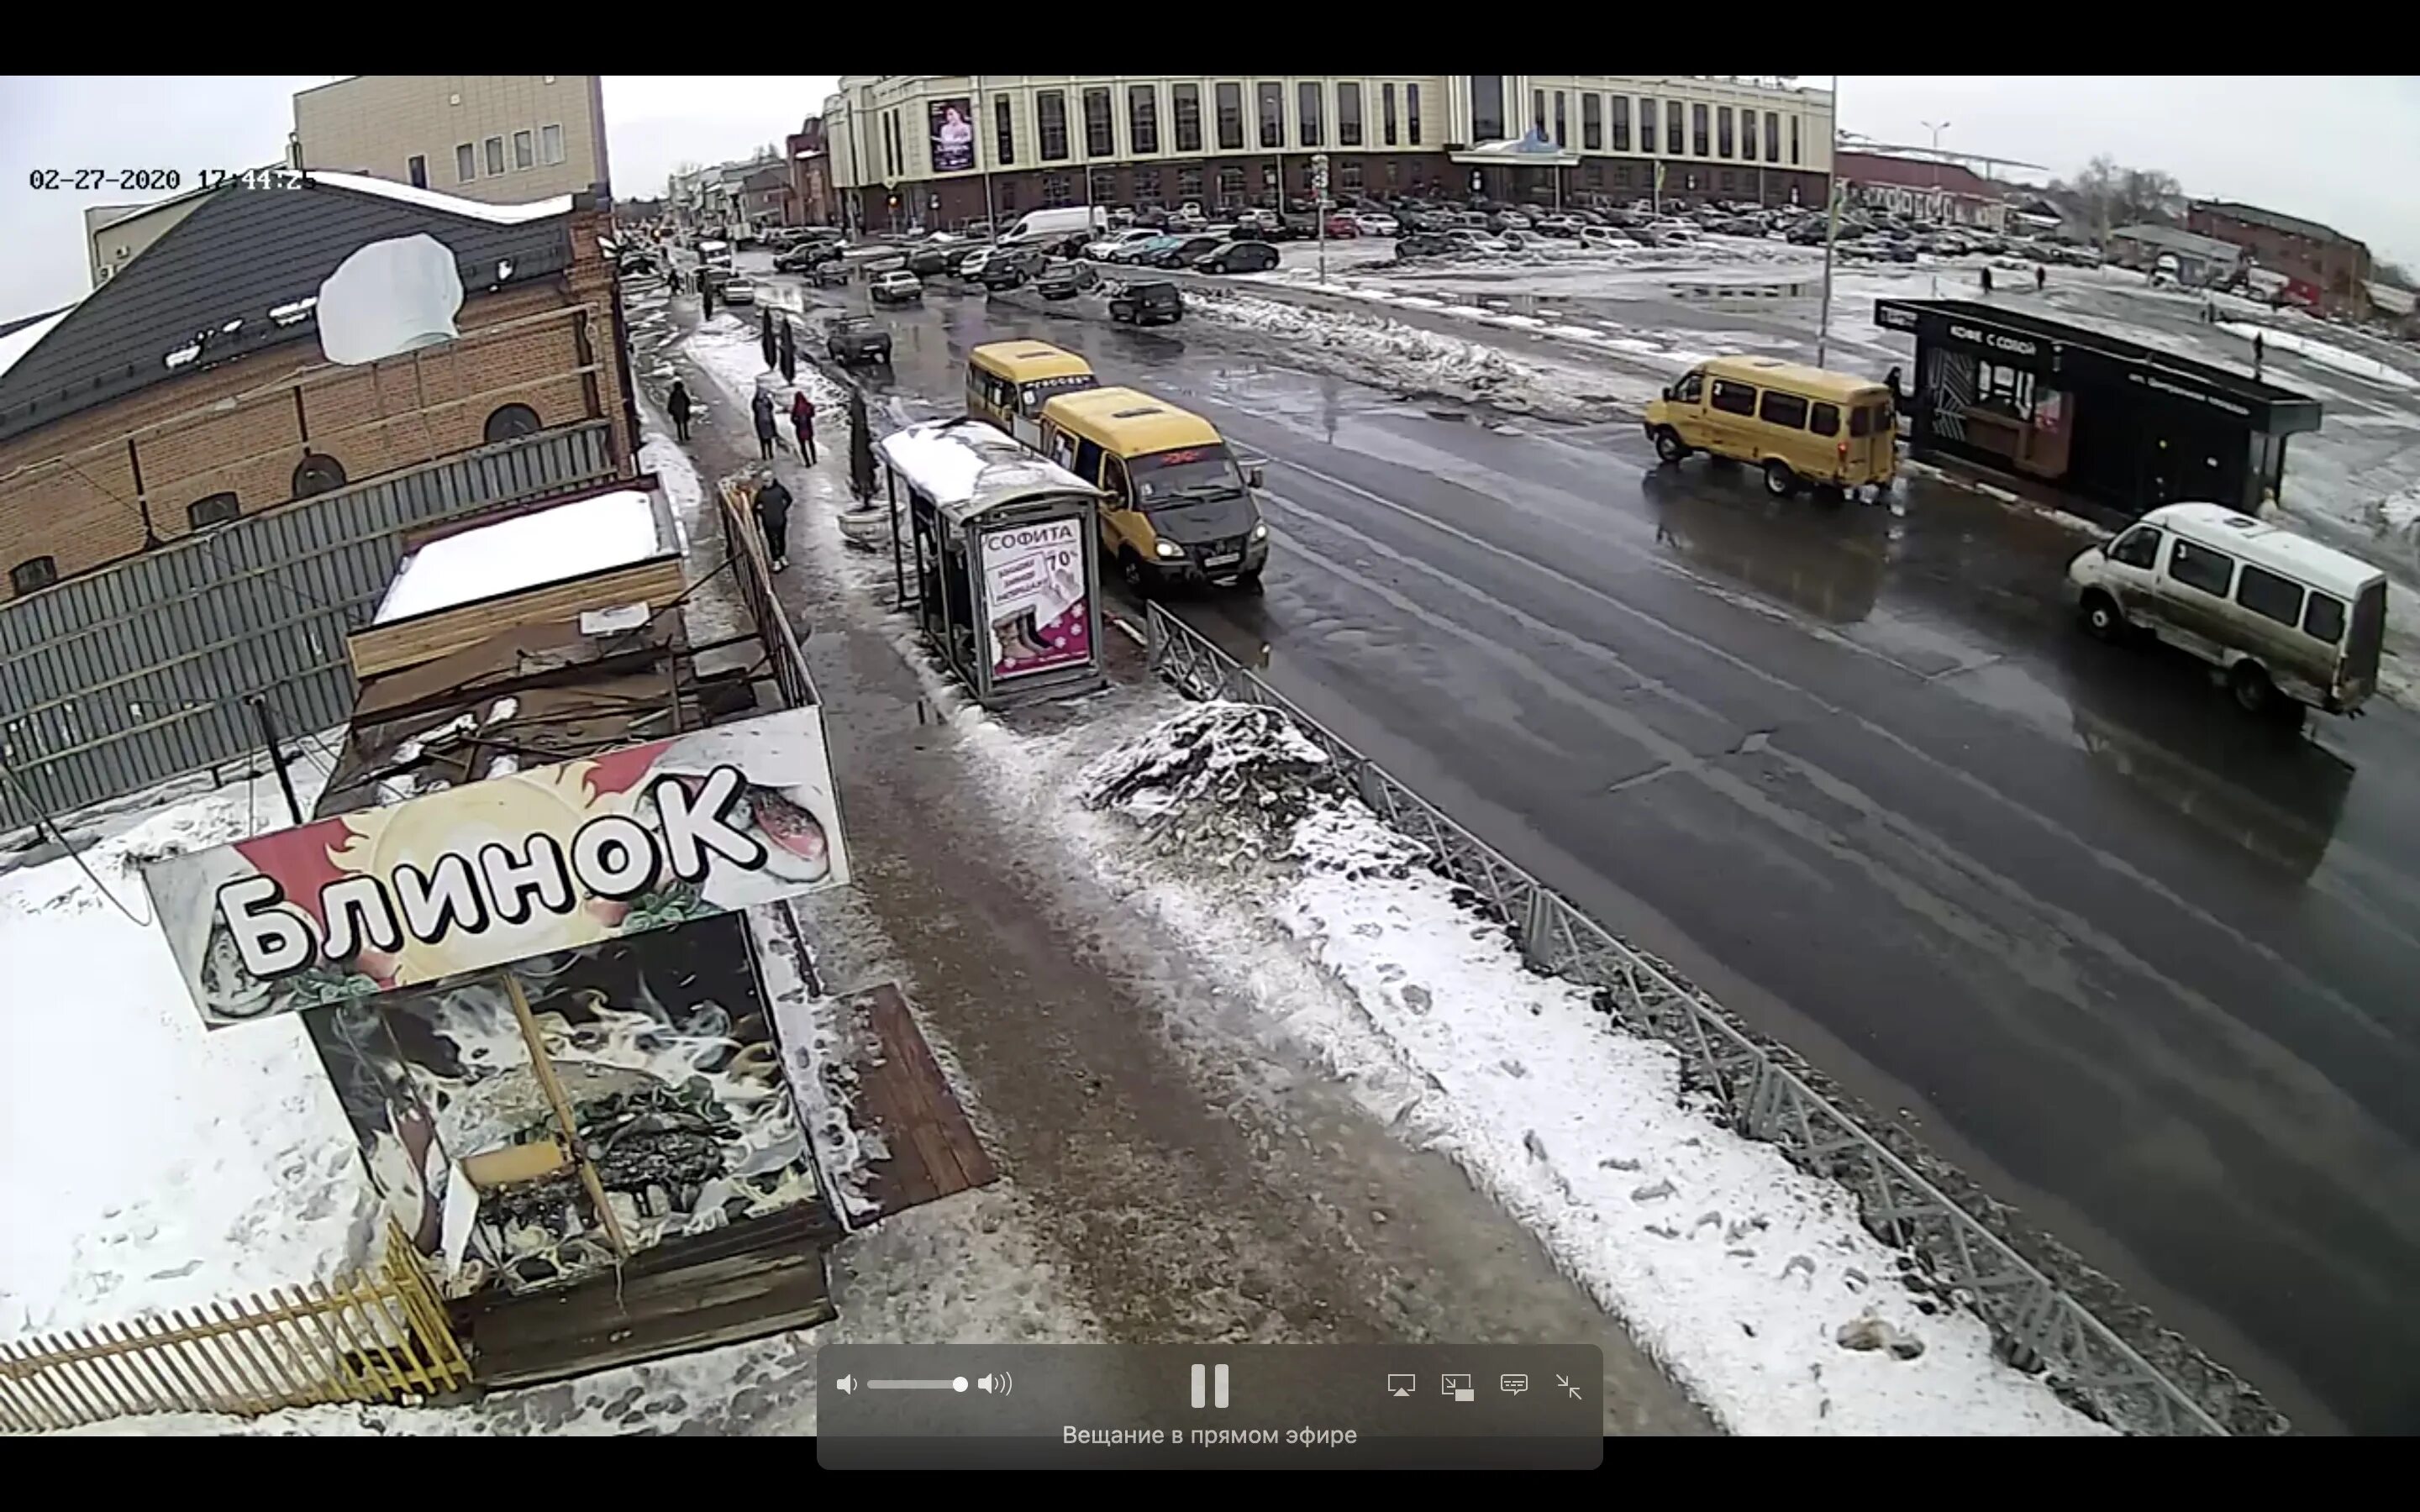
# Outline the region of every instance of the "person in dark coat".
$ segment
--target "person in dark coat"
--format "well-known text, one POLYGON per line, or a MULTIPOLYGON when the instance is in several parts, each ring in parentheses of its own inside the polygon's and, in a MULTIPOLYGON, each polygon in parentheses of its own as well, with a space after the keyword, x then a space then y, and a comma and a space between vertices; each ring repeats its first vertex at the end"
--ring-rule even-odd
POLYGON ((1992 270, 1988 267, 1981 269, 1980 279, 1981 290, 1982 294, 1988 297, 1993 293, 1993 276, 1992 270))
POLYGON ((760 311, 760 347, 766 367, 769 369, 777 366, 777 351, 770 313, 766 311, 760 311))
POLYGON ((817 463, 814 424, 815 408, 801 389, 796 393, 790 411, 790 416, 800 455, 809 466, 817 463))
POLYGON ((696 280, 701 298, 701 321, 711 321, 714 312, 714 301, 712 285, 706 275, 702 269, 696 280))
POLYGON ((793 498, 777 479, 768 478, 756 491, 753 501, 758 522, 765 538, 774 571, 784 570, 786 565, 787 522, 793 498))
POLYGON ((681 278, 679 270, 667 259, 664 265, 665 270, 665 279, 668 292, 676 295, 681 292, 681 278))
POLYGON ((775 451, 776 428, 774 405, 768 394, 760 389, 753 397, 751 405, 755 433, 759 442, 761 459, 772 460, 775 451))
POLYGON ((2036 272, 2037 294, 2043 292, 2046 286, 2046 267, 2038 263, 2036 272))
POLYGON ((777 344, 780 368, 785 382, 796 383, 796 349, 792 325, 784 318, 779 321, 777 328, 777 344))
POLYGON ((2257 382, 2261 379, 2265 359, 2265 343, 2262 333, 2256 332, 2253 339, 2254 377, 2257 382))
POLYGON ((668 411, 675 423, 678 440, 685 443, 690 440, 690 423, 693 406, 692 398, 683 383, 676 378, 668 394, 666 403, 668 411))
POLYGON ((1885 377, 1885 383, 1894 399, 1894 411, 1901 411, 1904 408, 1904 395, 1902 388, 1902 369, 1895 364, 1888 371, 1885 377))

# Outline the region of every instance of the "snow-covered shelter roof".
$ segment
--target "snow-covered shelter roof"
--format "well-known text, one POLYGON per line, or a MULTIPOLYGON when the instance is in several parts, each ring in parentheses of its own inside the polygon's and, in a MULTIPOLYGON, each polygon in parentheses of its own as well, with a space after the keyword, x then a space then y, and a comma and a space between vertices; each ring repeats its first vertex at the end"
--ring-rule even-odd
POLYGON ((668 519, 648 490, 626 487, 476 525, 426 542, 402 562, 372 620, 380 625, 645 561, 650 557, 677 553, 668 519))
POLYGON ((958 525, 992 509, 1054 495, 1096 496, 1099 490, 984 422, 961 417, 912 425, 884 438, 876 448, 893 473, 931 500, 948 520, 958 525))
POLYGON ((240 177, 209 192, 199 206, 116 276, 78 302, 0 372, 0 441, 220 362, 317 334, 307 302, 345 258, 368 242, 426 233, 442 242, 458 258, 463 286, 473 294, 551 277, 570 267, 569 197, 522 207, 485 205, 356 175, 313 173, 280 178, 274 188, 240 177))

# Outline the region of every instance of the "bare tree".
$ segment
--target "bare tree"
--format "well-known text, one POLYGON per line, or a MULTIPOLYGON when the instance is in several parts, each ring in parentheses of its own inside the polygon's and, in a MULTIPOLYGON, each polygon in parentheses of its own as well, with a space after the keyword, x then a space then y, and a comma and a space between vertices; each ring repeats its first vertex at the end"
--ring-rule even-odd
POLYGON ((2420 289, 2420 283, 2415 283, 2413 276, 2403 265, 2394 261, 2381 260, 2373 263, 2372 281, 2396 288, 2407 290, 2420 289))
POLYGON ((2186 200, 2177 178, 2164 171, 2125 167, 2105 154, 2094 157, 2073 179, 2057 181, 2053 187, 2070 197, 2097 238, 2104 238, 2114 229, 2133 224, 2172 224, 2181 219, 2186 200))

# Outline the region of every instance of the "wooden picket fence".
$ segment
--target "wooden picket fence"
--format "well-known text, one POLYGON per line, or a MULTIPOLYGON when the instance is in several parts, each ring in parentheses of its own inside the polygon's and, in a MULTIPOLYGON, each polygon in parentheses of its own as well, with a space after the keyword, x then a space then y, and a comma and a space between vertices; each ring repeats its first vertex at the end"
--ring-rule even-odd
POLYGON ((470 1365, 449 1325, 443 1302, 409 1241, 391 1223, 383 1257, 376 1272, 284 1288, 113 1326, 102 1325, 0 1345, 0 1432, 43 1432, 125 1416, 177 1412, 254 1416, 289 1407, 325 1403, 388 1402, 467 1389, 473 1381, 470 1365))

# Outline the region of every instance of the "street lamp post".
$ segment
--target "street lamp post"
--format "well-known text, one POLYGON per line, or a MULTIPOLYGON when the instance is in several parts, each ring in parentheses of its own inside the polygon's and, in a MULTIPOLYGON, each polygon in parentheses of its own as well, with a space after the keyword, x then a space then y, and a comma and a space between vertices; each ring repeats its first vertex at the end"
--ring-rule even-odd
POLYGON ((1940 173, 1939 142, 1942 134, 1952 123, 1947 120, 1939 122, 1920 121, 1919 124, 1925 127, 1931 134, 1931 146, 1934 155, 1932 164, 1934 171, 1932 176, 1936 192, 1940 187, 1940 173))
POLYGON ((1838 75, 1833 80, 1835 136, 1827 167, 1828 208, 1816 365, 1819 369, 1824 365, 1827 352, 1829 314, 1832 291, 1835 245, 1838 224, 1841 191, 1837 165, 1838 147, 1838 75))
POLYGON ((980 75, 972 79, 974 94, 972 105, 975 120, 970 123, 973 132, 978 161, 982 163, 987 224, 991 227, 988 240, 997 241, 1000 230, 993 196, 992 147, 985 141, 985 104, 980 75))

